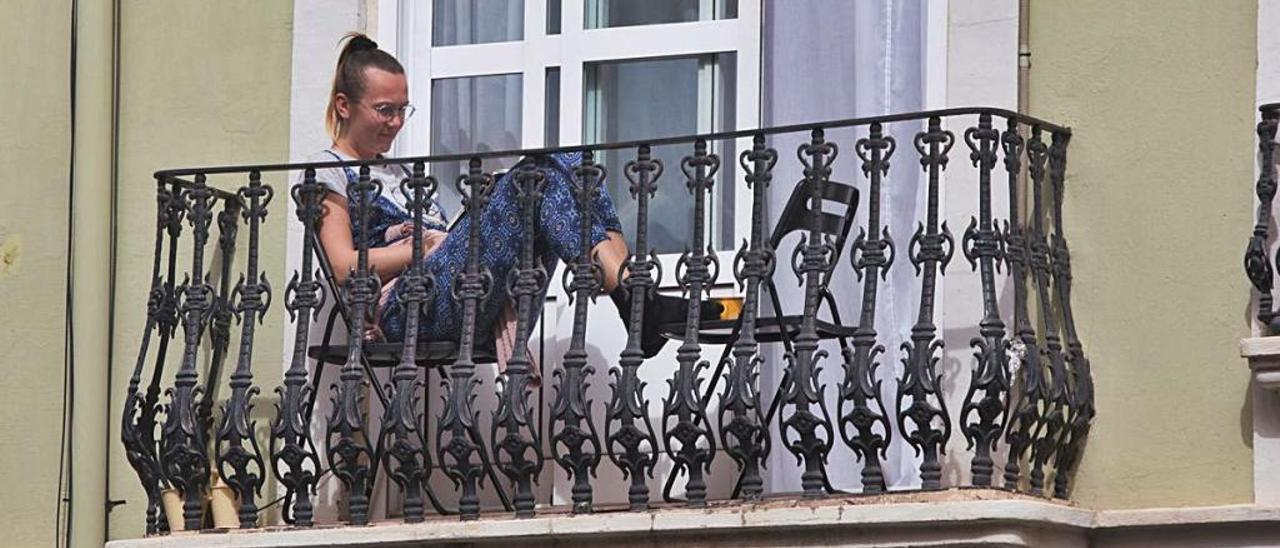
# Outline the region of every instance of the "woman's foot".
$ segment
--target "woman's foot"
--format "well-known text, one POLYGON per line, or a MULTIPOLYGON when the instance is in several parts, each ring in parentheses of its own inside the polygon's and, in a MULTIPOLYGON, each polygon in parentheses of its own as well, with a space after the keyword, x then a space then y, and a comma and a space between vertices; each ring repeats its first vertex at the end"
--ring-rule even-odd
MULTIPOLYGON (((680 322, 686 318, 688 307, 688 299, 663 295, 655 292, 646 298, 641 331, 641 348, 645 359, 655 356, 669 340, 659 332, 659 327, 664 324, 680 322)), ((609 294, 616 306, 624 326, 628 324, 631 311, 631 302, 630 293, 620 284, 609 294)), ((718 302, 704 300, 701 303, 700 320, 707 321, 719 319, 724 307, 718 302)))

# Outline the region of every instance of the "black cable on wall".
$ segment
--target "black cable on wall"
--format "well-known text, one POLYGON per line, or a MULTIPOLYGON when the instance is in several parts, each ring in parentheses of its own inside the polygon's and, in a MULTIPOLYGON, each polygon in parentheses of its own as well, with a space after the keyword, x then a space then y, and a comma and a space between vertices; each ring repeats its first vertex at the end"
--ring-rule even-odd
POLYGON ((67 207, 68 215, 66 249, 66 266, 64 316, 65 324, 64 347, 64 373, 58 482, 56 495, 55 544, 61 546, 70 546, 72 527, 72 500, 74 477, 72 469, 74 449, 71 439, 71 418, 74 413, 74 327, 73 323, 74 301, 73 289, 74 271, 73 238, 75 228, 74 201, 75 190, 76 128, 77 59, 78 47, 78 0, 71 0, 70 9, 69 100, 70 141, 68 167, 68 190, 67 207))
POLYGON ((103 455, 104 463, 104 508, 103 539, 110 539, 110 513, 115 506, 125 502, 111 499, 111 457, 113 414, 112 398, 116 325, 116 301, 118 242, 119 160, 121 61, 121 42, 122 8, 120 0, 112 0, 112 84, 111 131, 109 236, 110 240, 108 283, 108 351, 106 359, 106 408, 104 430, 108 434, 104 439, 103 455))

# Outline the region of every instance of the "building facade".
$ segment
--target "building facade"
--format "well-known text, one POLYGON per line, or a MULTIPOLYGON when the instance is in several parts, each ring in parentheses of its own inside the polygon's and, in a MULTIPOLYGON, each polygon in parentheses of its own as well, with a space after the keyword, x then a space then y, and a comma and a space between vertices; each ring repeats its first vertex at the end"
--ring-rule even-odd
MULTIPOLYGON (((759 513, 760 525, 789 533, 759 537, 760 543, 906 543, 923 529, 943 531, 920 542, 943 543, 980 520, 1009 520, 1008 530, 987 531, 984 543, 1033 545, 1091 539, 1099 545, 1211 545, 1229 535, 1243 543, 1279 543, 1268 431, 1276 395, 1254 377, 1239 341, 1261 334, 1239 256, 1256 207, 1257 106, 1280 96, 1269 27, 1280 23, 1280 12, 1265 2, 884 2, 698 1, 639 8, 628 2, 414 2, 390 0, 296 0, 292 2, 16 2, 0 23, 0 65, 16 84, 2 87, 0 166, 8 168, 0 224, 0 296, 6 304, 6 381, 0 435, 9 451, 0 466, 10 491, 0 499, 15 545, 42 545, 65 536, 76 546, 142 537, 146 497, 120 443, 120 409, 146 321, 155 203, 152 172, 170 167, 295 162, 327 144, 321 121, 339 36, 352 29, 367 32, 404 61, 418 110, 393 152, 403 156, 595 143, 969 106, 1002 107, 1068 126, 1072 134, 1062 219, 1071 235, 1075 320, 1092 364, 1097 414, 1074 478, 1073 506, 1023 507, 1016 496, 975 515, 967 500, 927 499, 923 519, 902 500, 886 500, 792 532, 787 514, 759 513), (878 523, 878 536, 853 537, 859 523, 878 523)), ((947 343, 943 370, 967 377, 981 293, 944 292, 937 319, 947 343)), ((706 237, 725 265, 750 229, 750 190, 726 186, 712 193, 706 237)), ((265 224, 261 267, 283 286, 298 263, 301 235, 288 200, 274 201, 265 224)), ((267 392, 281 383, 292 345, 291 323, 281 306, 266 314, 253 350, 255 382, 267 392)), ((549 304, 539 350, 563 351, 572 327, 571 308, 562 300, 549 304)), ((915 487, 918 459, 903 445, 887 457, 889 486, 915 487)), ((953 227, 964 227, 975 210, 968 192, 943 192, 941 212, 953 227)), ((733 527, 705 532, 675 511, 668 526, 680 540, 733 539, 733 527)), ((644 540, 656 526, 634 528, 603 513, 597 529, 569 539, 585 544, 611 528, 644 540)), ((766 480, 780 493, 797 490, 779 453, 766 480)), ((457 529, 446 534, 497 542, 529 532, 457 529)), ((279 538, 301 545, 341 541, 319 529, 279 538)), ((958 180, 976 173, 959 145, 947 173, 958 180)), ((968 484, 967 461, 942 465, 947 485, 968 484)), ((944 283, 977 285, 978 276, 958 260, 944 283)), ((625 332, 596 334, 606 356, 622 348, 625 332)), ((655 234, 659 254, 679 253, 679 237, 655 234)), ((1245 345, 1257 371, 1269 354, 1264 342, 1245 345)), ((271 399, 263 398, 253 411, 260 424, 271 420, 271 399)), ((909 331, 913 312, 881 320, 909 331)), ((263 181, 282 189, 289 181, 284 174, 267 174, 263 181)), ((164 542, 202 543, 207 536, 170 536, 164 542)), ((851 180, 862 176, 850 163, 835 174, 851 180)), ((964 436, 953 436, 947 449, 964 454, 964 436)), ((337 504, 317 519, 340 522, 337 504)), ((892 275, 915 279, 904 260, 892 275)), ((914 222, 894 232, 905 244, 914 222)), ((280 519, 268 509, 262 523, 280 519)))

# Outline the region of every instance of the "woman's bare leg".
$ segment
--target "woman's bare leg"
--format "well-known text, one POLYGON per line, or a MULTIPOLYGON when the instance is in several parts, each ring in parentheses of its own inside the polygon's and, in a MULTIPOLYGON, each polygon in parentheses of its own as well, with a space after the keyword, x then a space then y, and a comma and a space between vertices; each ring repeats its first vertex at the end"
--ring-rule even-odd
POLYGON ((623 234, 615 231, 606 231, 606 239, 596 245, 593 251, 602 268, 604 277, 604 291, 608 293, 613 291, 619 284, 619 268, 628 257, 630 253, 623 234))
MULTIPOLYGON (((619 288, 620 267, 629 257, 630 253, 623 234, 615 231, 606 231, 606 239, 597 244, 593 251, 603 271, 604 279, 604 291, 614 302, 618 309, 619 315, 625 326, 630 316, 630 296, 628 292, 619 288)), ((682 320, 687 312, 687 301, 682 298, 655 294, 646 296, 645 314, 641 330, 641 346, 645 357, 653 357, 668 340, 657 331, 659 325, 682 320)), ((702 316, 704 320, 718 318, 722 308, 720 304, 712 301, 702 301, 702 316)))

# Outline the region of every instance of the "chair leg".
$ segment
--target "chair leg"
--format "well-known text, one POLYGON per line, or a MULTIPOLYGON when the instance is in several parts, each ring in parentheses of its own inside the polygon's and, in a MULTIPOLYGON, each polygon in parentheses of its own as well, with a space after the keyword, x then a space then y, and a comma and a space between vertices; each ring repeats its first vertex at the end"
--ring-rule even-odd
POLYGON ((781 402, 782 392, 782 387, 786 385, 790 378, 790 372, 784 370, 783 375, 778 387, 775 391, 774 397, 771 402, 764 419, 766 424, 770 423, 773 419, 781 402))
POLYGON ((425 468, 422 483, 423 491, 426 495, 430 504, 435 512, 440 515, 452 515, 458 512, 447 510, 435 494, 430 482, 432 467, 430 463, 430 455, 429 442, 432 438, 429 429, 430 420, 431 368, 423 368, 425 379, 423 385, 423 410, 422 421, 419 426, 421 434, 420 438, 423 452, 425 468))
POLYGON ((323 358, 328 352, 332 339, 333 331, 339 311, 338 307, 334 305, 328 318, 322 339, 321 348, 321 358, 317 360, 311 384, 311 388, 306 405, 306 417, 308 428, 313 414, 315 401, 319 391, 321 378, 326 364, 323 358))
MULTIPOLYGON (((766 425, 771 422, 781 402, 782 391, 789 378, 789 371, 784 368, 782 378, 776 390, 772 401, 765 417, 766 425)), ((781 304, 777 294, 776 285, 770 280, 765 280, 775 318, 783 318, 781 304)), ((793 353, 794 347, 788 327, 779 320, 778 330, 786 353, 793 353)))
MULTIPOLYGON (((778 318, 783 318, 781 302, 777 294, 776 286, 771 279, 763 281, 769 294, 774 316, 778 318)), ((785 351, 789 353, 794 351, 794 344, 791 338, 790 331, 779 321, 779 334, 783 343, 785 351)))
MULTIPOLYGON (((505 511, 513 511, 514 508, 495 471, 487 451, 481 448, 478 452, 486 472, 505 511)), ((473 427, 472 432, 473 442, 483 448, 483 439, 478 427, 473 427)))
MULTIPOLYGON (((311 389, 306 406, 306 419, 309 426, 313 415, 315 403, 319 391, 325 363, 323 357, 326 356, 331 345, 332 337, 339 309, 335 306, 332 310, 327 321, 321 345, 321 358, 317 360, 317 364, 312 376, 311 389)), ((362 357, 361 364, 378 398, 384 409, 389 405, 389 401, 370 364, 362 357)), ((381 460, 380 449, 375 442, 372 447, 370 474, 366 495, 371 495, 381 460)), ((370 433, 370 439, 375 440, 379 437, 370 433)))
POLYGON ((740 332, 741 322, 741 318, 739 318, 732 331, 729 339, 725 344, 715 369, 709 380, 707 388, 701 398, 701 405, 702 409, 706 409, 723 372, 732 349, 738 338, 740 332))
MULTIPOLYGON (((843 326, 833 294, 829 291, 825 291, 824 295, 824 299, 827 303, 831 314, 833 323, 839 326, 843 326)), ((842 351, 842 355, 846 354, 850 349, 846 337, 837 337, 842 351)))
MULTIPOLYGON (((383 456, 382 449, 377 441, 381 438, 380 434, 372 431, 372 422, 366 419, 365 427, 370 444, 371 453, 370 457, 371 465, 369 469, 369 476, 366 488, 366 495, 371 501, 383 456)), ((376 375, 375 371, 362 354, 361 359, 362 367, 381 404, 384 411, 390 406, 390 401, 376 375)))

